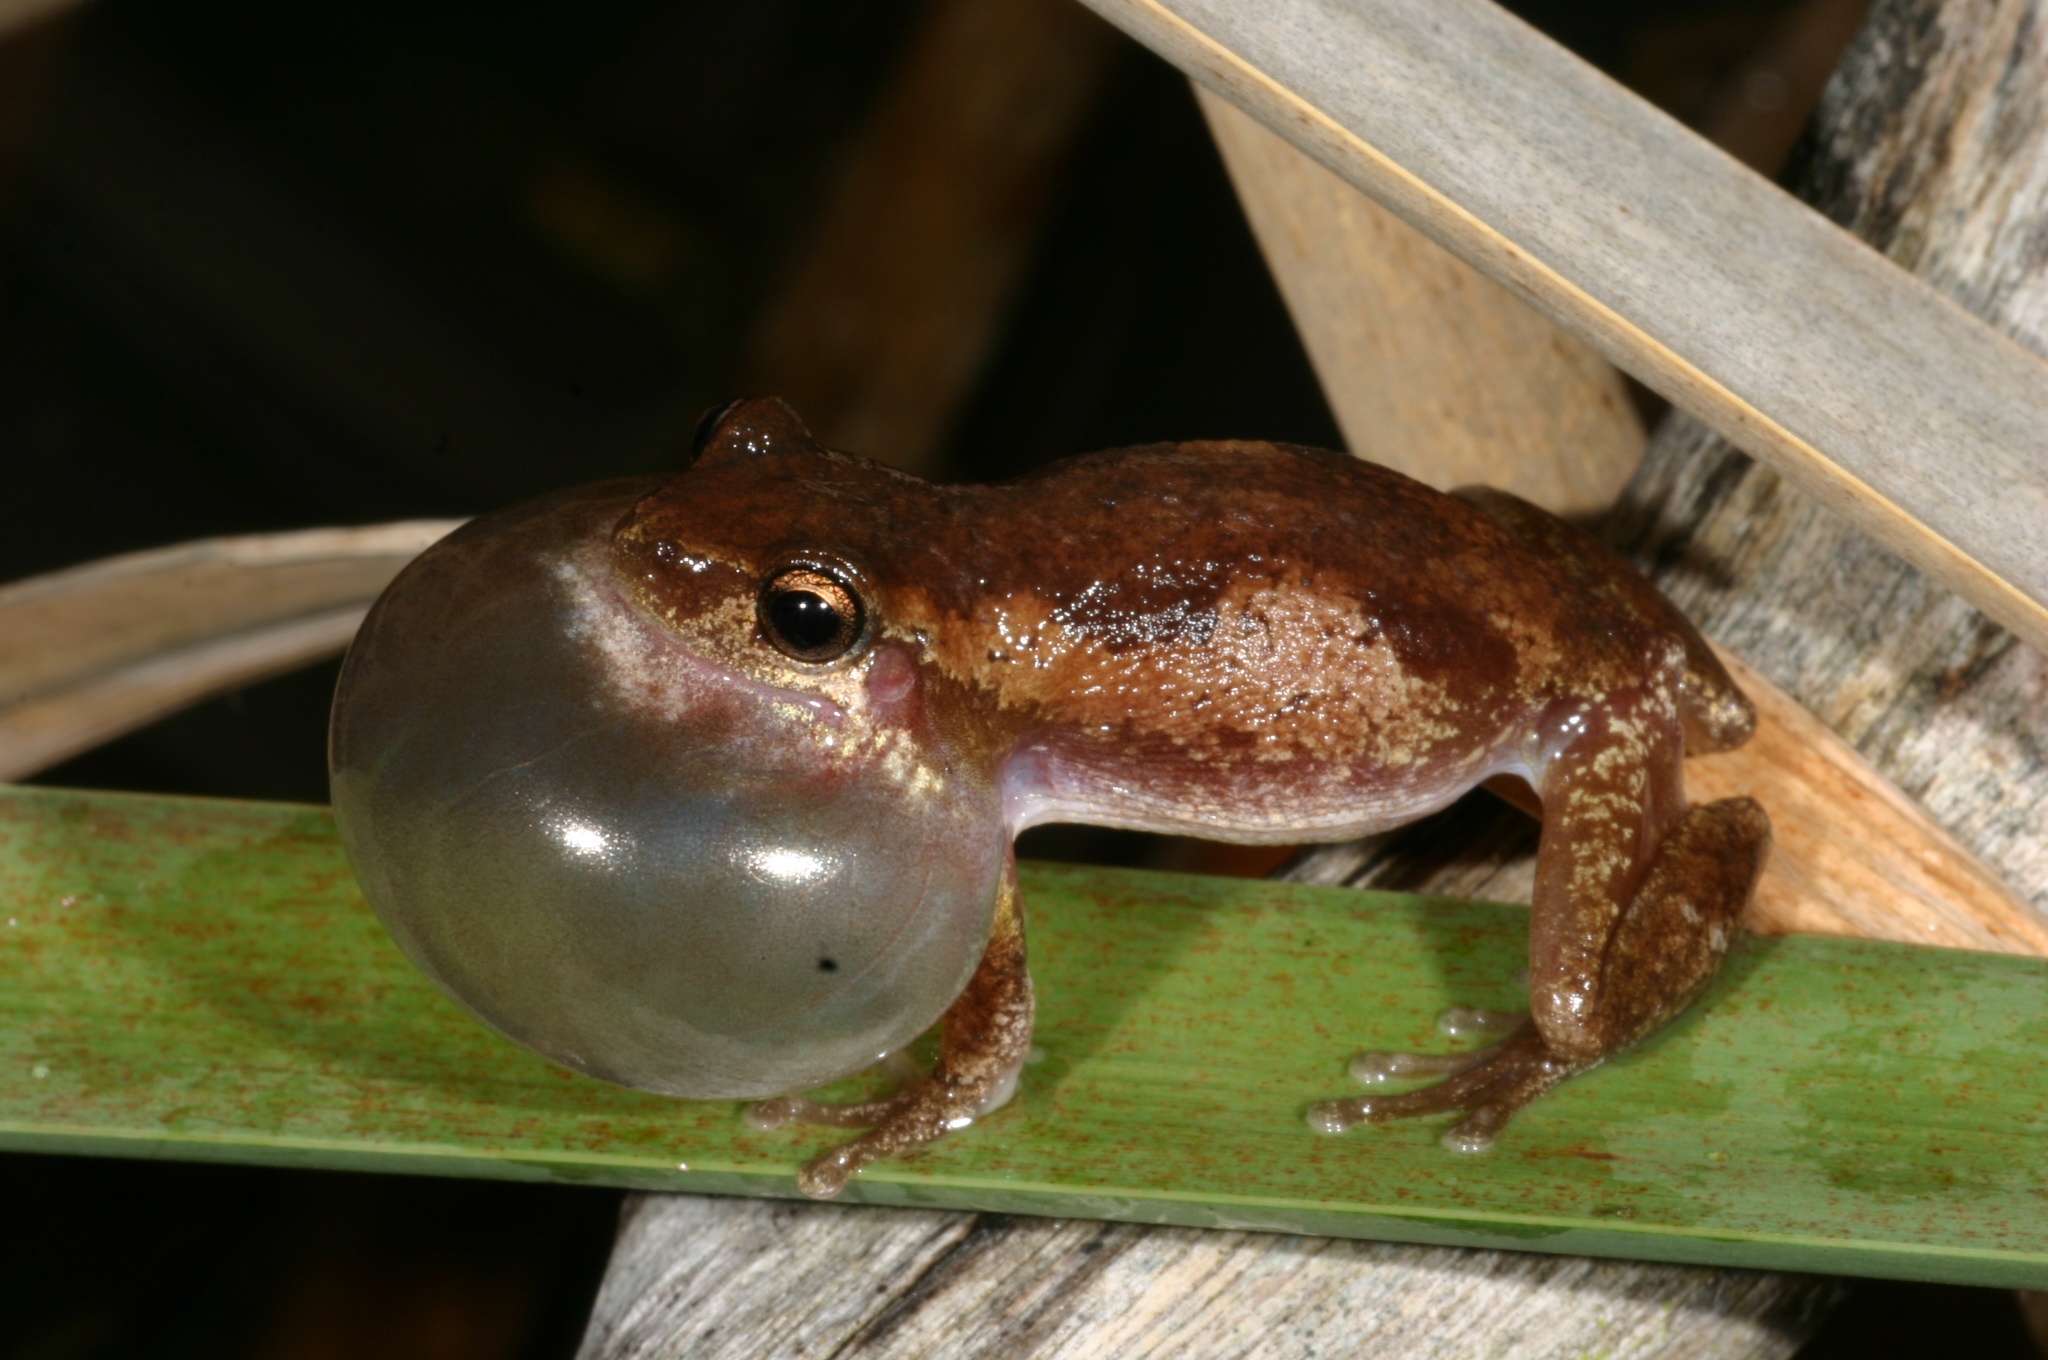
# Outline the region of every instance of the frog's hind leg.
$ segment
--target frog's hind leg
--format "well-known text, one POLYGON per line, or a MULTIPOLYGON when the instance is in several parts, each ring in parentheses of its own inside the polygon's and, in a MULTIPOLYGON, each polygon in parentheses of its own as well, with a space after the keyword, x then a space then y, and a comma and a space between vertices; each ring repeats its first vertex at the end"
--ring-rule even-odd
POLYGON ((1678 638, 1685 647, 1684 670, 1677 696, 1688 755, 1730 750, 1746 741, 1756 726, 1755 710, 1695 626, 1625 559, 1578 528, 1507 492, 1477 485, 1452 493, 1567 572, 1579 586, 1624 610, 1639 621, 1678 638))
MULTIPOLYGON (((1325 1101, 1309 1110, 1310 1126, 1334 1134, 1356 1125, 1452 1111, 1467 1115, 1443 1140, 1455 1150, 1482 1150, 1511 1116, 1560 1082, 1640 1040, 1680 1012, 1713 976, 1725 954, 1769 847, 1769 820, 1753 799, 1727 799, 1670 815, 1666 809, 1684 806, 1677 785, 1676 732, 1646 747, 1643 733, 1658 726, 1653 704, 1597 719, 1597 728, 1556 759, 1544 780, 1545 821, 1532 926, 1531 1015, 1495 1045, 1445 1062, 1446 1079, 1420 1091, 1325 1101)), ((1376 1055, 1383 1063, 1367 1075, 1422 1075, 1376 1055)))
POLYGON ((842 1127, 869 1127, 864 1135, 811 1161, 797 1177, 800 1190, 820 1199, 837 1195, 853 1175, 872 1162, 924 1146, 1007 1103, 1030 1050, 1034 1004, 1013 860, 1004 871, 989 945, 972 979, 943 1017, 940 1054, 933 1070, 888 1099, 839 1105, 818 1103, 799 1096, 762 1101, 752 1108, 749 1118, 761 1128, 796 1122, 842 1127))

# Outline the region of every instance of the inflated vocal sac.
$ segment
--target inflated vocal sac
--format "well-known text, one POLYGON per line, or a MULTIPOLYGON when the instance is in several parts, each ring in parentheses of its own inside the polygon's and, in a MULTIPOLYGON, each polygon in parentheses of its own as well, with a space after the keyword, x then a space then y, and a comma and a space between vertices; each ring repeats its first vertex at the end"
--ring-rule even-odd
POLYGON ((1008 840, 992 781, 972 769, 940 770, 945 797, 919 796, 879 754, 849 753, 820 705, 701 660, 619 591, 609 557, 611 528, 654 483, 637 480, 573 490, 476 520, 431 549, 397 578, 365 622, 343 668, 330 733, 331 792, 344 844, 370 903, 405 953, 446 992, 495 1030, 565 1065, 619 1083, 685 1097, 754 1097, 796 1090, 857 1071, 928 1029, 965 985, 985 947, 1008 840))

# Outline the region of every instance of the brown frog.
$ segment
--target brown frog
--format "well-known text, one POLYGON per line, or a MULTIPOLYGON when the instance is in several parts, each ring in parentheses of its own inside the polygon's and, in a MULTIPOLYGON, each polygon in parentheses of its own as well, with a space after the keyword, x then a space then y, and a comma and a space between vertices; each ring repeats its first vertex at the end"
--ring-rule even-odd
POLYGON ((805 1168, 802 1189, 828 1197, 862 1166, 960 1129, 1008 1098, 1029 1048, 1033 1004, 1010 840, 1025 827, 1063 820, 1270 844, 1347 838, 1408 823, 1483 783, 1543 818, 1529 952, 1531 1008, 1494 1045, 1454 1058, 1368 1055, 1353 1071, 1368 1081, 1428 1073, 1444 1079, 1420 1091, 1324 1101, 1308 1113, 1318 1129, 1456 1111, 1449 1147, 1483 1149, 1517 1109, 1668 1022, 1701 990, 1721 961, 1768 849, 1769 820, 1748 798, 1688 806, 1681 756, 1739 745, 1754 714, 1694 629, 1624 562, 1567 524, 1498 491, 1441 494, 1394 472, 1335 453, 1250 441, 1154 445, 1079 457, 999 486, 938 486, 820 446, 780 402, 750 400, 707 415, 692 468, 676 477, 583 488, 475 521, 420 558, 380 600, 343 669, 330 745, 336 815, 368 896, 410 957, 483 1021, 554 1059, 607 1079, 682 1096, 768 1099, 755 1117, 868 1128, 805 1168), (943 1019, 938 1063, 887 1100, 834 1107, 787 1094, 873 1065, 943 1019))

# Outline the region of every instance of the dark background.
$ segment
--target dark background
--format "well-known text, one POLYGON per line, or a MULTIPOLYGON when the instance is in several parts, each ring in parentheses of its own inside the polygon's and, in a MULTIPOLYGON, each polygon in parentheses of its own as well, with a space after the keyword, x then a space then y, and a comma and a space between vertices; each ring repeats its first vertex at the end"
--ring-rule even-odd
MULTIPOLYGON (((489 6, 445 0, 102 0, 0 45, 0 581, 198 536, 472 513, 572 482, 678 466, 681 439, 702 406, 736 394, 749 327, 798 251, 918 15, 915 0, 593 0, 489 6)), ((609 1248, 618 1195, 575 1189, 16 1156, 0 1159, 0 1360, 160 1356, 557 1357, 572 1353, 609 1248)), ((1062 164, 1000 337, 939 453, 946 476, 992 478, 1090 448, 1161 439, 1248 436, 1334 446, 1339 437, 1183 81, 1147 54, 1125 48, 1062 164)), ((46 773, 40 783, 270 799, 324 801, 323 737, 330 664, 207 703, 46 773)), ((1528 0, 1518 12, 1681 116, 1698 123, 1792 0, 1528 0)), ((2031 1355, 2009 1295, 1989 1291, 1867 1285, 1807 1355, 2031 1355)), ((1130 855, 1129 842, 1067 839, 1060 854, 1130 855)))

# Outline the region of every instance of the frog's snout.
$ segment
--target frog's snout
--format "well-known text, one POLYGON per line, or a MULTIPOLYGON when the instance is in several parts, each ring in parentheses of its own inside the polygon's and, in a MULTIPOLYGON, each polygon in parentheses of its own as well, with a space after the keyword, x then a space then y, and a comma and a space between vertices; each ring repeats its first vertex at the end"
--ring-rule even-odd
POLYGON ((964 986, 984 950, 1007 841, 994 788, 971 770, 940 768, 947 794, 934 799, 858 758, 822 759, 813 715, 730 682, 633 608, 610 582, 609 530, 648 483, 590 487, 482 518, 433 548, 395 581, 366 622, 344 667, 330 734, 331 793, 345 845, 370 903, 408 956, 451 996, 496 1030, 566 1065, 624 1084, 690 1097, 753 1097, 795 1090, 855 1071, 929 1027, 964 986))

